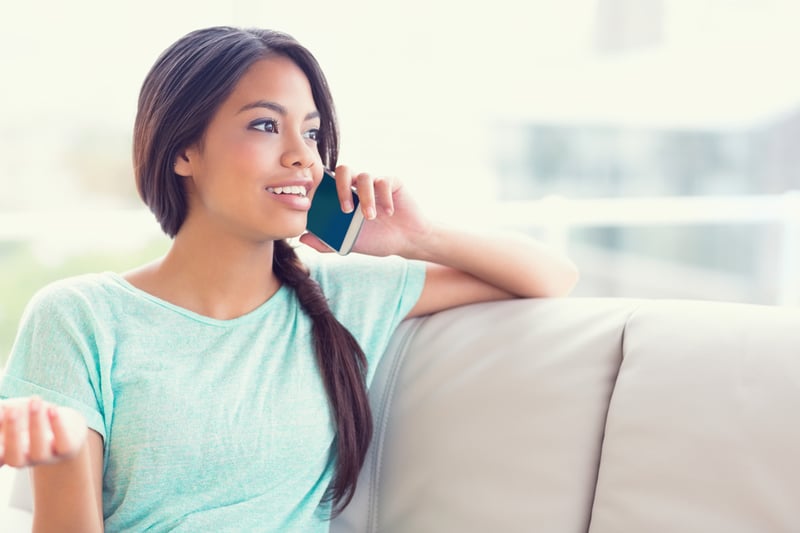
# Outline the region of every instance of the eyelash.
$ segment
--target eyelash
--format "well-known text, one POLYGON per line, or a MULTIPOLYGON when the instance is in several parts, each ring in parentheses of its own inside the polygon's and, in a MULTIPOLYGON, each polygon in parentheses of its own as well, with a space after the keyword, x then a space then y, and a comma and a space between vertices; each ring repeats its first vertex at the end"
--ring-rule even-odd
MULTIPOLYGON (((279 129, 280 125, 279 122, 273 119, 261 119, 251 123, 250 128, 266 133, 279 133, 279 129)), ((304 137, 308 138, 314 142, 317 142, 319 138, 319 128, 313 128, 304 133, 304 137)))
POLYGON ((249 124, 251 128, 267 133, 278 133, 279 124, 276 120, 272 119, 260 119, 249 124), (267 126, 271 126, 272 131, 267 131, 267 126), (263 125, 263 129, 261 128, 263 125))

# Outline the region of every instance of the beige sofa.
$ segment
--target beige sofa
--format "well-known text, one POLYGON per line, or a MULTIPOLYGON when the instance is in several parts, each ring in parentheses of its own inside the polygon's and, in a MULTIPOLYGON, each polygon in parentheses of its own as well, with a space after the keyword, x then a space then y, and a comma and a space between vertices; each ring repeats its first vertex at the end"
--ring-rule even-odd
MULTIPOLYGON (((544 532, 641 533, 666 532, 731 533, 800 532, 800 309, 711 302, 605 298, 568 298, 479 304, 405 322, 397 332, 370 389, 377 429, 354 502, 331 524, 331 533, 372 532, 447 533, 544 532)), ((16 489, 16 507, 29 506, 25 486, 16 489)))

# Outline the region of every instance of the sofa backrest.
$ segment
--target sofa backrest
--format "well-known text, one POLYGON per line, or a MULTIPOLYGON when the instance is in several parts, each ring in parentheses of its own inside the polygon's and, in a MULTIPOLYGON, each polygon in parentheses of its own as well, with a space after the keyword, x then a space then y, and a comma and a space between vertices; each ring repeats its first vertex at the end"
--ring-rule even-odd
POLYGON ((709 302, 571 298, 479 304, 404 323, 380 365, 371 393, 376 420, 376 435, 353 503, 332 524, 331 533, 396 532, 591 532, 595 533, 800 531, 800 431, 793 416, 800 404, 800 309, 709 302))
POLYGON ((625 323, 636 306, 629 300, 542 301, 525 300, 473 305, 405 323, 380 365, 371 392, 377 431, 362 474, 356 499, 332 525, 331 532, 485 532, 546 531, 550 533, 588 531, 606 414, 620 362, 625 323))

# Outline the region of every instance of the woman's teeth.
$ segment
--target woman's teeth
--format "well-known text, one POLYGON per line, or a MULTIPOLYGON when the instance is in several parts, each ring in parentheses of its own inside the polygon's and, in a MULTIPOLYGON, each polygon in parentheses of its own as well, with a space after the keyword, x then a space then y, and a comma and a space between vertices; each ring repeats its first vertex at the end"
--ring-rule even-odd
POLYGON ((285 187, 267 187, 267 191, 274 194, 291 194, 298 195, 302 197, 306 197, 306 191, 305 187, 301 186, 287 186, 285 187))

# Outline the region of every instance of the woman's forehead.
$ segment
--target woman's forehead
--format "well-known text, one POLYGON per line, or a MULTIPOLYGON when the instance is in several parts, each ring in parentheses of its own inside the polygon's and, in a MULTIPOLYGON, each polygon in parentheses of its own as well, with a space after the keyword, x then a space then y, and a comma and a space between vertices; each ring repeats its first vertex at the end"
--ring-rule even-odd
POLYGON ((305 115, 316 110, 310 83, 304 72, 290 59, 281 56, 274 56, 259 60, 250 66, 238 82, 225 104, 236 109, 261 101, 274 102, 285 108, 288 112, 305 115))

